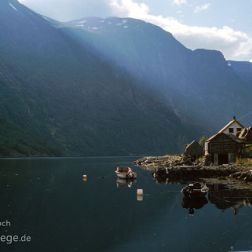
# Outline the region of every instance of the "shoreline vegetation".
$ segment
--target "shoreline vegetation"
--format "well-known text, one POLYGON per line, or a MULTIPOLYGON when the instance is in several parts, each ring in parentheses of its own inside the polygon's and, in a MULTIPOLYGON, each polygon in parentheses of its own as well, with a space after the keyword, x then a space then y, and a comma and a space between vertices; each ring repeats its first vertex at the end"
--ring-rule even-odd
POLYGON ((183 155, 166 155, 164 156, 150 156, 144 157, 135 161, 135 164, 146 170, 150 171, 155 179, 159 182, 163 183, 172 182, 184 182, 189 181, 200 180, 211 181, 215 183, 223 183, 229 185, 235 185, 239 187, 243 184, 247 184, 252 190, 252 184, 247 182, 252 182, 252 159, 240 159, 235 163, 231 164, 217 165, 206 165, 207 161, 205 158, 200 158, 192 162, 191 159, 183 155))

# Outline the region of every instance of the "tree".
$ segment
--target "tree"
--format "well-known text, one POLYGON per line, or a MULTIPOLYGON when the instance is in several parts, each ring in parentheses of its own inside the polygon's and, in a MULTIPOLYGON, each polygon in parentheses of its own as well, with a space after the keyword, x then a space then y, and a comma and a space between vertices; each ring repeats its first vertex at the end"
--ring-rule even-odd
POLYGON ((200 146, 202 146, 204 148, 205 143, 208 138, 209 137, 203 136, 199 139, 198 143, 199 141, 200 146))

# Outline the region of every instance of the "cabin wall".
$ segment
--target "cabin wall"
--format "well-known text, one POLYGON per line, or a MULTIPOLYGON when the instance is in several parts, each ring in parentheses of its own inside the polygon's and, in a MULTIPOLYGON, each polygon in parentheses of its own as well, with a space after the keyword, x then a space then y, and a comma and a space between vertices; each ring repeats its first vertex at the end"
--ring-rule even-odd
POLYGON ((236 136, 238 132, 239 133, 240 133, 242 129, 240 125, 237 123, 235 122, 228 127, 228 128, 223 131, 222 132, 226 134, 231 134, 236 136), (230 129, 233 129, 233 132, 230 132, 230 129))
POLYGON ((237 142, 234 141, 229 137, 223 134, 208 142, 206 142, 207 144, 207 149, 209 154, 217 153, 222 154, 234 153, 238 153, 240 146, 237 142))
POLYGON ((237 153, 239 148, 238 148, 237 144, 231 144, 227 142, 223 142, 225 143, 211 143, 210 142, 208 151, 210 154, 215 153, 224 154, 233 153, 237 153))
POLYGON ((207 154, 211 154, 212 158, 212 161, 214 165, 219 165, 231 163, 235 162, 239 153, 241 149, 241 145, 238 143, 234 141, 229 137, 224 134, 218 136, 210 141, 205 143, 205 147, 207 154))
POLYGON ((252 145, 252 129, 249 129, 249 131, 246 137, 246 143, 252 145))
POLYGON ((237 154, 235 153, 222 154, 218 153, 214 153, 212 156, 212 161, 214 165, 218 165, 234 163, 235 162, 237 158, 237 154))

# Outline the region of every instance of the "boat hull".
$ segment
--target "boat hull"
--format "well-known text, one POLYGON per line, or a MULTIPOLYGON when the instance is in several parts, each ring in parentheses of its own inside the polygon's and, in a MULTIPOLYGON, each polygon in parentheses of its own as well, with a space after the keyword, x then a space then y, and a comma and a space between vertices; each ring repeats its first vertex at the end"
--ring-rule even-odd
POLYGON ((207 194, 207 192, 189 192, 185 190, 186 191, 182 191, 182 193, 183 193, 185 197, 190 198, 204 198, 207 194))
POLYGON ((194 185, 190 185, 185 187, 180 191, 184 194, 185 197, 190 198, 204 198, 207 194, 209 189, 207 188, 209 187, 203 186, 200 188, 196 188, 192 186, 194 185))
POLYGON ((137 174, 134 172, 130 173, 118 172, 117 171, 115 172, 118 178, 121 179, 136 179, 137 178, 137 174))

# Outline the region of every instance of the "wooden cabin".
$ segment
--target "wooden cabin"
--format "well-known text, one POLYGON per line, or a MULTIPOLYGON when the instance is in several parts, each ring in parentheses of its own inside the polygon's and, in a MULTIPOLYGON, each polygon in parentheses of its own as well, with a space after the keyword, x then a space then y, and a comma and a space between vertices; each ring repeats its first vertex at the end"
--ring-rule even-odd
POLYGON ((232 120, 221 129, 218 133, 230 134, 236 136, 240 134, 241 132, 245 127, 237 120, 235 116, 234 115, 233 120, 232 120))
POLYGON ((236 161, 237 157, 241 156, 243 151, 244 145, 244 139, 240 138, 242 131, 244 138, 246 134, 244 133, 246 128, 234 117, 229 123, 228 123, 216 134, 206 140, 205 145, 205 155, 210 155, 214 165, 219 165, 232 163, 236 161))
POLYGON ((213 136, 208 139, 205 143, 205 155, 211 155, 213 165, 219 165, 231 163, 236 161, 237 157, 241 154, 242 150, 242 141, 232 134, 226 134, 222 132, 220 132, 213 136))

